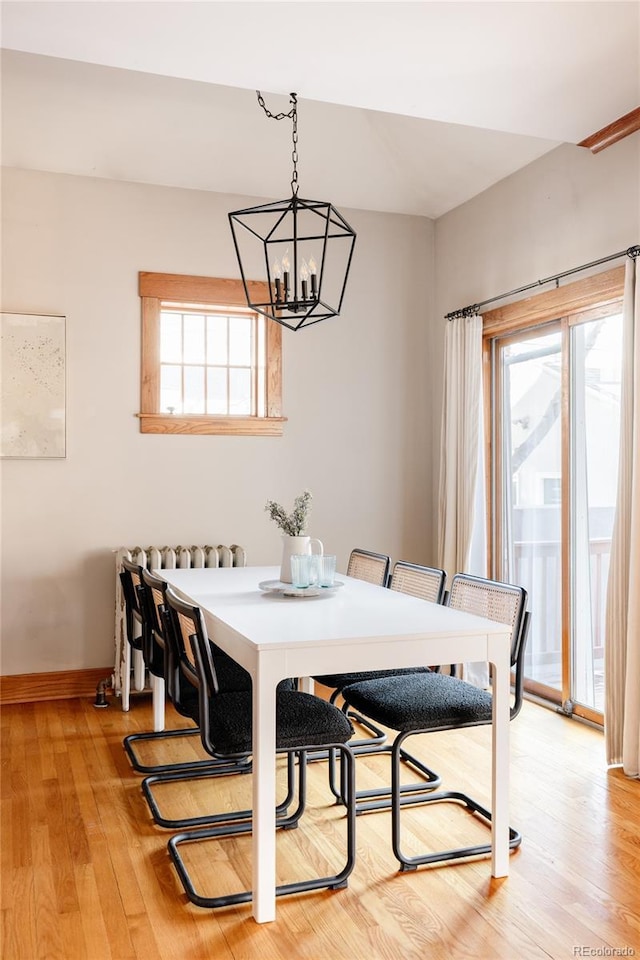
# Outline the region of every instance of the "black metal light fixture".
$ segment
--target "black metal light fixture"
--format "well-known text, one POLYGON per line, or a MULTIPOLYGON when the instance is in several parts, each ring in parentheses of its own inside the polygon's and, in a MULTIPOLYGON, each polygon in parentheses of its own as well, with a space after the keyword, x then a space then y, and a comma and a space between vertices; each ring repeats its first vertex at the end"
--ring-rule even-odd
POLYGON ((288 118, 292 120, 293 132, 291 198, 231 212, 228 216, 248 305, 257 312, 293 330, 297 330, 340 313, 352 258, 356 234, 339 212, 329 202, 301 199, 298 195, 298 172, 297 94, 290 93, 291 110, 287 113, 272 114, 266 107, 261 92, 257 91, 258 101, 268 117, 278 120, 288 118), (262 283, 251 282, 262 279, 262 283))

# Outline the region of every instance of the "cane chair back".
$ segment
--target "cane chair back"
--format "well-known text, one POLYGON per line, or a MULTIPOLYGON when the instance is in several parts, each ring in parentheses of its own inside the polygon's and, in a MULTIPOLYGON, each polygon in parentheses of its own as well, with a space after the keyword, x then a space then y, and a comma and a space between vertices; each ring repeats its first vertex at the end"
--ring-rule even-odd
POLYGON ((390 563, 390 558, 386 555, 372 552, 358 548, 351 551, 347 571, 348 576, 378 585, 383 586, 387 585, 390 563))
POLYGON ((444 570, 398 560, 394 565, 389 585, 390 589, 410 595, 435 603, 442 603, 445 590, 446 575, 444 570))
POLYGON ((511 659, 512 667, 516 663, 522 624, 526 603, 526 596, 521 587, 459 573, 454 576, 449 590, 448 603, 450 607, 510 626, 512 631, 511 650, 511 659))

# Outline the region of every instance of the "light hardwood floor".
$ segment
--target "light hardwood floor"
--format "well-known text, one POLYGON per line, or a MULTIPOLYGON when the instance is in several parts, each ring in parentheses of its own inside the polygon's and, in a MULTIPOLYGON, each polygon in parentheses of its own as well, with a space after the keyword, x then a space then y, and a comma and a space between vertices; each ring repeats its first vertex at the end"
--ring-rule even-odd
MULTIPOLYGON (((122 736, 151 726, 150 699, 140 696, 125 715, 115 700, 107 710, 96 710, 88 699, 7 706, 2 711, 2 960, 381 960, 468 960, 560 960, 577 956, 640 955, 640 784, 605 768, 602 734, 528 702, 512 726, 511 820, 525 836, 520 850, 512 855, 509 879, 491 880, 487 859, 400 874, 390 848, 389 814, 379 813, 358 817, 358 863, 346 889, 278 899, 276 923, 255 925, 248 905, 210 912, 186 903, 165 850, 168 833, 152 824, 136 776, 123 753, 122 736)), ((340 857, 345 823, 326 790, 326 764, 314 763, 310 770, 310 807, 299 829, 278 835, 278 864, 284 878, 301 877, 340 857)), ((481 800, 489 797, 490 729, 479 729, 420 737, 418 753, 442 774, 444 787, 466 789, 481 800)), ((246 838, 190 846, 186 854, 205 893, 245 885, 250 874, 246 838)), ((434 805, 406 812, 407 843, 450 845, 485 830, 466 813, 434 805)), ((162 789, 161 798, 167 812, 232 808, 248 799, 250 777, 162 789)), ((385 782, 387 763, 382 757, 357 762, 360 785, 385 782)), ((171 747, 183 756, 197 748, 193 739, 171 747)), ((170 711, 168 726, 184 725, 170 711)))

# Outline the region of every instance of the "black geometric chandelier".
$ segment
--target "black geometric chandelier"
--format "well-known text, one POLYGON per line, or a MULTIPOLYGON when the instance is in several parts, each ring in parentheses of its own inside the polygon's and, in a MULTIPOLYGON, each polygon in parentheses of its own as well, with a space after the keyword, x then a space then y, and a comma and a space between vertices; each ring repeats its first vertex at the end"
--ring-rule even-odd
POLYGON ((298 163, 297 95, 290 93, 291 110, 287 113, 272 114, 266 107, 262 95, 257 91, 258 101, 268 117, 277 120, 291 118, 293 127, 291 198, 231 212, 228 216, 248 305, 252 309, 292 330, 300 329, 340 313, 352 258, 356 234, 338 211, 329 202, 301 199, 298 195, 298 163))

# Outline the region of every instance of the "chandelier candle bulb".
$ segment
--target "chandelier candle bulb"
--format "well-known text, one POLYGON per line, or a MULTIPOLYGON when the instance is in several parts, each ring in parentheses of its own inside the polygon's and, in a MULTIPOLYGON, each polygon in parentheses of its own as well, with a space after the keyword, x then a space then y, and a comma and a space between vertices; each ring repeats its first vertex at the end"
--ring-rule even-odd
POLYGON ((308 287, 309 269, 305 260, 303 259, 302 265, 300 271, 302 298, 303 301, 306 301, 308 297, 308 287))
POLYGON ((285 301, 288 300, 289 290, 290 263, 288 253, 285 254, 282 259, 283 278, 284 284, 284 295, 285 301))
POLYGON ((309 266, 311 285, 311 295, 312 299, 315 299, 317 292, 316 282, 317 266, 313 257, 311 257, 309 261, 309 266))
POLYGON ((273 269, 275 285, 276 298, 277 302, 281 300, 281 282, 282 272, 281 267, 279 261, 276 260, 273 265, 273 269))

